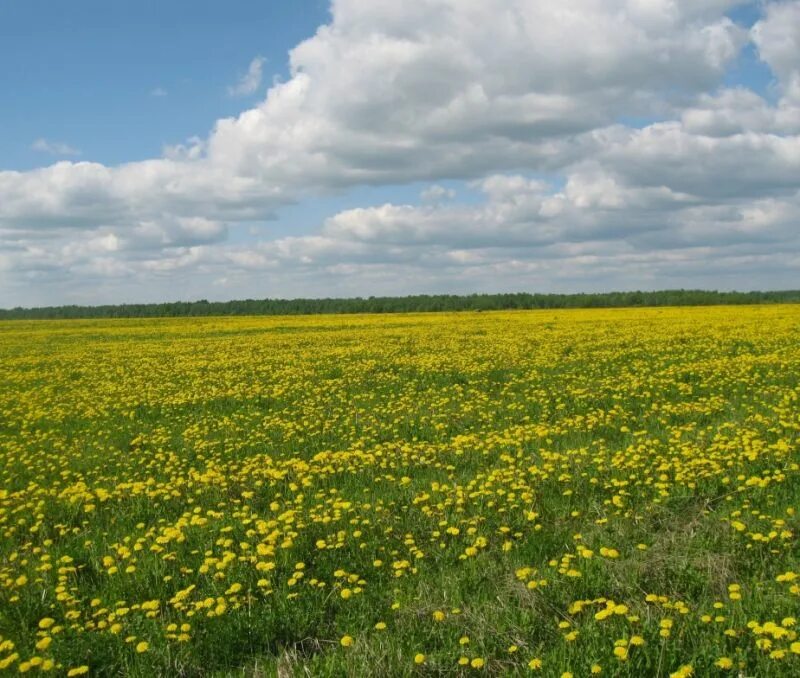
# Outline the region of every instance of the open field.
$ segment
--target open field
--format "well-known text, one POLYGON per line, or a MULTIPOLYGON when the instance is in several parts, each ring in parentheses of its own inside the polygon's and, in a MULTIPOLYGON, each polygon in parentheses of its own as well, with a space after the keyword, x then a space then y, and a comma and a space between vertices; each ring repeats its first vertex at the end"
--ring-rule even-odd
POLYGON ((800 676, 800 454, 800 306, 751 307, 157 320, 5 322, 0 329, 0 672, 49 670, 60 675, 479 675, 483 674, 665 676, 800 676))

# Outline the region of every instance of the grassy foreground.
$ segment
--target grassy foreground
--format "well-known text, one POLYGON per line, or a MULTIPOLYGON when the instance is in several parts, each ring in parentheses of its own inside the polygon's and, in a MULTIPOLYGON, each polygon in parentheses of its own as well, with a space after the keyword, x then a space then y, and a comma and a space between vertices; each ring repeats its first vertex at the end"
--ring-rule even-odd
POLYGON ((49 671, 59 675, 451 675, 800 676, 800 517, 800 306, 203 319, 7 322, 0 332, 0 673, 49 671))

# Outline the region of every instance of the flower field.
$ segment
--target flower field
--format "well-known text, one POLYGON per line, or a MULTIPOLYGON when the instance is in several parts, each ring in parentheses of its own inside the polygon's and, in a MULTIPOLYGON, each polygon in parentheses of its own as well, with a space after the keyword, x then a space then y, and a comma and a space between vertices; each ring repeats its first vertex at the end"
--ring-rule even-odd
POLYGON ((49 672, 54 675, 373 676, 433 675, 630 676, 800 676, 800 306, 775 306, 348 316, 4 322, 0 334, 0 674, 49 672))

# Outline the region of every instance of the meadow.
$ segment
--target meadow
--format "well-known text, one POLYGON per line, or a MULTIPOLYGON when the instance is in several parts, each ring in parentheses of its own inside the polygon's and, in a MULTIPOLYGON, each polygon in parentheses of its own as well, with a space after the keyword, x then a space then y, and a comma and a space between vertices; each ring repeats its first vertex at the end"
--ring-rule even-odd
POLYGON ((0 336, 0 673, 105 676, 392 676, 432 675, 629 676, 800 676, 800 305, 424 314, 2 322, 0 336))

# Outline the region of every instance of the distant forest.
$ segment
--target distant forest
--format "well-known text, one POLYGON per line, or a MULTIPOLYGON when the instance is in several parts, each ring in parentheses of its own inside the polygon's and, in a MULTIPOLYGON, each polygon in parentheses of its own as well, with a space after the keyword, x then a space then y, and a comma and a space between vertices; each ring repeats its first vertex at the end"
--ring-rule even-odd
POLYGON ((400 297, 374 297, 307 299, 251 299, 221 302, 200 301, 90 306, 67 305, 51 307, 0 309, 0 319, 70 319, 277 315, 379 313, 504 310, 517 309, 546 309, 726 305, 800 302, 800 290, 780 291, 723 292, 696 290, 645 291, 599 293, 555 294, 521 293, 454 295, 420 295, 400 297))

